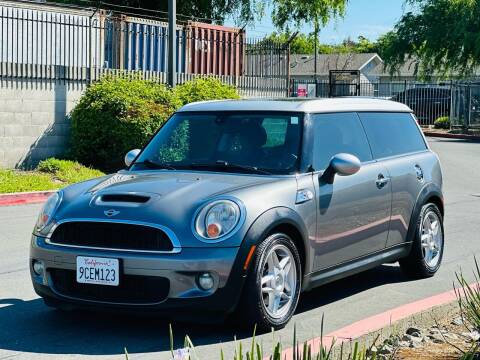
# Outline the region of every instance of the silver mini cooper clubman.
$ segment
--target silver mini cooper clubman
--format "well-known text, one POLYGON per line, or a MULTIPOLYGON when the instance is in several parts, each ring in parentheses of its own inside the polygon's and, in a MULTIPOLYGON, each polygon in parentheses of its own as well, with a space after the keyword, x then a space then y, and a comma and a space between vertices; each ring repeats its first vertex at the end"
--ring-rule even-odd
POLYGON ((402 104, 385 100, 358 98, 338 98, 321 100, 287 101, 213 101, 186 105, 174 114, 142 150, 133 150, 125 156, 127 168, 115 174, 69 186, 55 194, 46 202, 34 230, 31 245, 30 269, 34 288, 48 305, 60 308, 134 309, 179 315, 187 313, 227 315, 239 310, 243 321, 264 328, 280 328, 287 323, 295 311, 301 292, 337 279, 389 262, 399 261, 401 269, 411 278, 431 277, 440 267, 444 248, 442 176, 438 158, 429 148, 410 109, 402 104))

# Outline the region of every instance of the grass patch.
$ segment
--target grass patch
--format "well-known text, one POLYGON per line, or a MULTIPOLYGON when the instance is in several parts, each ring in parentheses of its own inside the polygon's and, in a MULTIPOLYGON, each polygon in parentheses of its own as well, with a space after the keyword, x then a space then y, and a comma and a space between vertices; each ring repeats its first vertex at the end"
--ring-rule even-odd
POLYGON ((71 184, 97 177, 104 175, 101 171, 89 168, 73 161, 50 158, 41 162, 35 171, 26 171, 8 170, 0 169, 0 193, 9 193, 35 191, 55 190, 71 184))
POLYGON ((58 189, 62 184, 56 184, 52 179, 50 175, 41 173, 31 172, 25 172, 9 170, 0 170, 0 193, 8 193, 32 191, 39 191, 58 189))

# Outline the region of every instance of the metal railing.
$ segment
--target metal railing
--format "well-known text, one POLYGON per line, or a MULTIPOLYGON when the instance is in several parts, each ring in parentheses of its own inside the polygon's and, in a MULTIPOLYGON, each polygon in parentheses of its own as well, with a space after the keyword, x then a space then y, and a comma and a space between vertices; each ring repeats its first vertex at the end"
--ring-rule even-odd
POLYGON ((291 81, 291 91, 290 95, 295 97, 304 94, 308 96, 315 97, 360 96, 382 98, 397 101, 408 105, 415 113, 421 125, 433 125, 436 119, 446 116, 450 116, 453 82, 435 82, 435 83, 403 81, 370 81, 366 80, 347 82, 341 83, 337 82, 333 84, 328 80, 319 79, 315 82, 314 80, 295 80, 291 81), (298 91, 307 87, 307 91, 302 90, 298 91))
MULTIPOLYGON (((96 81, 105 74, 134 72, 139 76, 163 82, 167 81, 168 23, 102 11, 82 10, 71 11, 54 9, 37 5, 31 8, 8 5, 0 3, 0 78, 40 79, 75 82, 89 82, 96 81)), ((177 77, 179 83, 197 76, 215 76, 238 87, 243 96, 287 96, 288 47, 281 43, 247 39, 243 30, 193 22, 177 26, 177 77)))

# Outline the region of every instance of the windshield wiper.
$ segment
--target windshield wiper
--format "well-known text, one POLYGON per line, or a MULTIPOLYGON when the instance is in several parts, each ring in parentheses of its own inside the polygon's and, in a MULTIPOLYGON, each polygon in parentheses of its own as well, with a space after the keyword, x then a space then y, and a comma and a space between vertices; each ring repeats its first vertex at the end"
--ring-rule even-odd
POLYGON ((159 169, 165 169, 172 170, 176 170, 176 168, 169 164, 165 163, 161 163, 151 159, 145 159, 144 161, 140 162, 136 162, 133 164, 138 165, 145 165, 150 168, 159 169))
POLYGON ((253 166, 243 165, 232 163, 222 160, 218 160, 214 163, 193 163, 189 164, 189 168, 204 168, 223 169, 240 170, 248 172, 252 172, 258 174, 271 175, 272 173, 268 171, 253 166))

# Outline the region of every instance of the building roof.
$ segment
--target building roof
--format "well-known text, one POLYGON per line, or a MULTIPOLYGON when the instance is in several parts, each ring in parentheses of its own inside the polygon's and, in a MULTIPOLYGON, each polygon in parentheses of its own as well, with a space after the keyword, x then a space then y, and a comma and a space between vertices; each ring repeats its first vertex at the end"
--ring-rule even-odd
MULTIPOLYGON (((416 76, 416 69, 418 65, 418 60, 414 59, 407 59, 392 76, 405 76, 412 77, 416 76)), ((377 76, 391 76, 390 72, 387 68, 383 62, 379 65, 372 71, 372 75, 377 76)))
MULTIPOLYGON (((374 76, 393 77, 395 78, 399 76, 404 77, 416 77, 420 74, 417 74, 417 67, 421 67, 421 63, 418 59, 412 58, 406 58, 404 63, 400 65, 397 71, 393 73, 393 76, 392 75, 387 67, 383 62, 376 67, 370 74, 374 76)), ((442 74, 438 72, 434 72, 429 75, 435 77, 442 76, 442 74)), ((478 67, 474 72, 473 76, 477 76, 480 74, 480 70, 478 67)), ((459 76, 458 72, 454 71, 450 76, 459 76)))
POLYGON ((219 100, 199 102, 188 104, 182 107, 178 112, 195 111, 270 111, 305 112, 327 113, 328 112, 375 111, 394 112, 413 112, 408 106, 397 102, 376 98, 354 97, 339 97, 341 98, 317 99, 310 99, 268 100, 219 100))
MULTIPOLYGON (((341 53, 337 54, 317 54, 317 75, 328 75, 331 70, 361 70, 368 64, 373 61, 375 65, 383 63, 381 58, 375 53, 341 53)), ((314 55, 292 54, 290 58, 290 65, 291 75, 314 75, 315 59, 314 55)))

